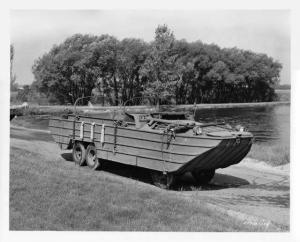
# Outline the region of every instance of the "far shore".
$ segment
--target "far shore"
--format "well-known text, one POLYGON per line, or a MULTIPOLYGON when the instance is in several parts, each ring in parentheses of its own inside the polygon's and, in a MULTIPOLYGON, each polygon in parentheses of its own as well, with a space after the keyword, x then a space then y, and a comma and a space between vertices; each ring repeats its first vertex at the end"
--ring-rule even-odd
MULTIPOLYGON (((264 102, 242 103, 220 103, 204 104, 172 105, 161 105, 162 109, 170 110, 186 111, 193 110, 196 106, 198 110, 199 109, 208 109, 231 108, 235 108, 258 107, 263 107, 281 105, 289 105, 291 101, 279 101, 277 102, 264 102)), ((74 111, 74 105, 45 105, 29 104, 29 113, 33 114, 50 113, 62 112, 68 109, 69 110, 74 111)), ((122 106, 108 106, 95 105, 91 106, 78 106, 75 108, 79 111, 91 111, 91 112, 115 110, 122 109, 122 106)), ((129 109, 133 111, 147 111, 151 109, 149 106, 130 106, 125 108, 128 110, 129 109)))
POLYGON ((260 107, 269 106, 282 105, 286 105, 290 104, 290 101, 280 101, 276 102, 261 102, 243 103, 222 103, 204 104, 200 104, 192 105, 194 104, 184 105, 176 105, 176 107, 186 109, 190 109, 195 107, 195 105, 198 109, 202 109, 221 108, 226 108, 245 107, 260 107))

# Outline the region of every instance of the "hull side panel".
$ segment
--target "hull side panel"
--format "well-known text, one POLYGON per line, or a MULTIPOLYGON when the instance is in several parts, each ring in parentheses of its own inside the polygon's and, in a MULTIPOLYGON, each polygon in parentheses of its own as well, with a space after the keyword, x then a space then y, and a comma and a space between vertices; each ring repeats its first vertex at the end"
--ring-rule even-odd
MULTIPOLYGON (((214 169, 228 166, 239 162, 248 152, 251 146, 250 138, 242 138, 238 148, 235 144, 236 140, 235 138, 226 139, 218 137, 209 137, 205 136, 189 137, 179 134, 168 143, 167 138, 162 131, 153 130, 149 131, 141 130, 131 127, 118 127, 115 134, 115 128, 109 120, 101 119, 84 118, 83 139, 80 139, 80 128, 82 119, 79 121, 75 121, 75 140, 80 140, 94 143, 97 150, 97 156, 100 158, 117 162, 161 171, 176 172, 183 172, 190 171, 194 169, 214 169), (102 124, 105 124, 104 139, 104 144, 100 142, 101 138, 102 124), (91 140, 91 123, 95 121, 93 140, 91 140)), ((50 130, 55 141, 59 144, 62 149, 68 148, 70 141, 73 137, 73 129, 74 121, 71 119, 51 118, 49 124, 50 130)))

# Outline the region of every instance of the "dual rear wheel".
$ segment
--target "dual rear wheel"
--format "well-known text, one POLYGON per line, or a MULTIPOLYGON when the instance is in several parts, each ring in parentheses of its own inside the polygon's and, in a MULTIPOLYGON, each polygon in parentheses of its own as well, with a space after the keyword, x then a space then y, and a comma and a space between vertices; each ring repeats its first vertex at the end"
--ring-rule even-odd
POLYGON ((88 144, 87 148, 82 142, 76 142, 73 147, 73 151, 72 153, 73 159, 75 163, 76 164, 80 166, 87 165, 92 169, 95 170, 99 169, 101 167, 101 163, 97 156, 97 151, 94 145, 95 144, 88 144))

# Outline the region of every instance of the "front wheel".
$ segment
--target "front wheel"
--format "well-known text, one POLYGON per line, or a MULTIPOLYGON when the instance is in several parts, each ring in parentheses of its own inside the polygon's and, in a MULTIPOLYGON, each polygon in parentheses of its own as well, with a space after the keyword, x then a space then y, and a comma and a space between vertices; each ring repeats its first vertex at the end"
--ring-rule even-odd
POLYGON ((86 157, 86 150, 84 146, 81 142, 76 142, 73 147, 73 151, 72 154, 74 162, 80 166, 81 166, 85 165, 86 157))
POLYGON ((99 169, 101 166, 100 160, 98 159, 97 155, 97 151, 94 145, 93 144, 89 144, 91 145, 88 145, 87 149, 86 160, 87 165, 92 169, 95 170, 99 169))
POLYGON ((194 179, 196 180, 197 184, 203 185, 207 184, 211 181, 215 174, 215 170, 211 170, 203 171, 199 170, 201 171, 193 171, 192 174, 194 179))
POLYGON ((156 171, 151 171, 151 175, 153 183, 156 186, 164 189, 168 189, 174 184, 176 179, 175 180, 175 175, 171 173, 163 174, 162 172, 156 171))

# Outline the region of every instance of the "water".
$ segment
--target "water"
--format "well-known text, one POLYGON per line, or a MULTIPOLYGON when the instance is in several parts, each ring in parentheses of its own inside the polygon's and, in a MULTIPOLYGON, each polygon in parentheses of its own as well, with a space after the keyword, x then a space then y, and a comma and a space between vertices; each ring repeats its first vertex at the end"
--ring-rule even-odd
POLYGON ((245 127, 254 134, 257 143, 274 144, 284 144, 285 146, 289 146, 290 140, 290 105, 277 105, 279 106, 260 107, 238 108, 207 109, 197 110, 195 118, 198 121, 212 122, 217 121, 224 121, 229 124, 233 126, 240 124, 245 127))

